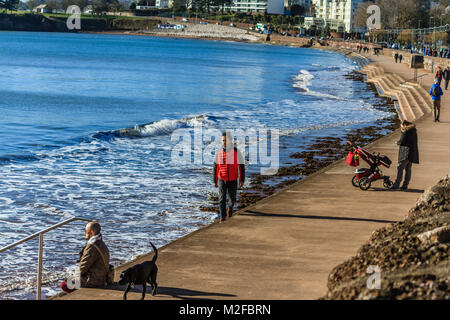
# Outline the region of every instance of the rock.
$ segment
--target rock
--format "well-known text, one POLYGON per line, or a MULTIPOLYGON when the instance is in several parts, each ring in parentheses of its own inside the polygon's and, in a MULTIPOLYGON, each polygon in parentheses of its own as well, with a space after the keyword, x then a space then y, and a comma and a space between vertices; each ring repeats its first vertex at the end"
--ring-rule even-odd
POLYGON ((422 233, 417 236, 422 242, 432 241, 436 241, 442 243, 450 242, 450 224, 449 226, 445 226, 434 229, 433 230, 422 233))

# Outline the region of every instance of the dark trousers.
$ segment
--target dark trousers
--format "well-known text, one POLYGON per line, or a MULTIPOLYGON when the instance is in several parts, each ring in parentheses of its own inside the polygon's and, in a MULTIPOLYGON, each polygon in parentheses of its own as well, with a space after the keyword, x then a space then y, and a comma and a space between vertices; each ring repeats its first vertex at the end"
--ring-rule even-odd
POLYGON ((231 181, 225 181, 220 179, 218 180, 219 196, 219 205, 220 203, 219 212, 221 217, 224 218, 226 217, 227 199, 227 192, 231 205, 228 206, 232 209, 236 202, 236 198, 238 182, 237 180, 231 181))
POLYGON ((445 80, 445 90, 449 89, 448 88, 449 80, 445 80))
POLYGON ((396 181, 394 183, 393 188, 398 188, 403 178, 403 171, 406 171, 405 178, 403 182, 403 187, 408 187, 411 178, 412 168, 412 162, 408 161, 409 160, 405 160, 398 163, 398 165, 397 170, 398 168, 396 181))
POLYGON ((435 121, 438 120, 439 120, 440 114, 440 112, 441 100, 433 100, 433 112, 435 121))

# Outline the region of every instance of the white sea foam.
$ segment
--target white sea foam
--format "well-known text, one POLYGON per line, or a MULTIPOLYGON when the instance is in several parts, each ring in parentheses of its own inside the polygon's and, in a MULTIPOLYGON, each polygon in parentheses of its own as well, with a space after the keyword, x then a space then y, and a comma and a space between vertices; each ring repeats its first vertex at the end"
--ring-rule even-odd
POLYGON ((300 93, 308 95, 317 97, 317 98, 337 100, 342 100, 344 101, 349 100, 348 99, 334 95, 311 90, 310 88, 312 84, 312 80, 316 77, 308 71, 306 70, 301 70, 299 74, 293 77, 293 87, 300 89, 300 93))

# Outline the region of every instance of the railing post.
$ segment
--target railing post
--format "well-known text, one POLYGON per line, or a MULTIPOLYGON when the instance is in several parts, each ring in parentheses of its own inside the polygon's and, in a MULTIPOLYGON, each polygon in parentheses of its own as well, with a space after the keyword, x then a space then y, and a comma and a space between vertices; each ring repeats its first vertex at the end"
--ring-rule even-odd
POLYGON ((40 233, 39 236, 39 244, 38 263, 37 283, 37 300, 41 300, 41 294, 42 274, 42 267, 43 247, 43 233, 40 233))

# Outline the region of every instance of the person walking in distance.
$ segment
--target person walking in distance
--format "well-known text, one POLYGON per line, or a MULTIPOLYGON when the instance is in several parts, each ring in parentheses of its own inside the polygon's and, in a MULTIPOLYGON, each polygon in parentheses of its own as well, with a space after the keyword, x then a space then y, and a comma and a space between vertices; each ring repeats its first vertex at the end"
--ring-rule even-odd
POLYGON ((433 103, 434 122, 440 122, 439 118, 440 116, 441 97, 443 94, 443 92, 439 84, 440 83, 438 79, 435 79, 435 83, 434 84, 431 88, 429 94, 431 95, 433 103))
POLYGON ((401 53, 398 58, 399 58, 399 63, 402 63, 403 57, 403 56, 401 53))
POLYGON ((438 81, 438 82, 440 86, 443 77, 443 73, 441 67, 439 66, 437 71, 435 77, 438 81))
POLYGON ((417 130, 414 124, 405 120, 403 120, 401 124, 401 131, 402 133, 400 139, 397 143, 399 146, 397 174, 396 180, 392 186, 391 189, 395 190, 398 189, 403 178, 403 171, 405 171, 405 178, 402 187, 399 189, 407 190, 409 183, 411 179, 412 165, 414 163, 419 164, 419 156, 418 145, 417 130))
POLYGON ((445 82, 445 90, 448 90, 448 86, 450 78, 450 70, 448 66, 444 71, 443 73, 443 77, 445 82))
POLYGON ((217 153, 213 167, 213 174, 214 186, 219 189, 219 201, 220 205, 219 209, 220 219, 221 222, 225 220, 227 216, 231 219, 233 212, 233 208, 236 202, 236 197, 238 186, 243 187, 245 180, 245 164, 242 155, 233 144, 232 138, 230 132, 224 132, 222 135, 222 149, 217 153), (227 192, 231 203, 227 209, 227 192))

